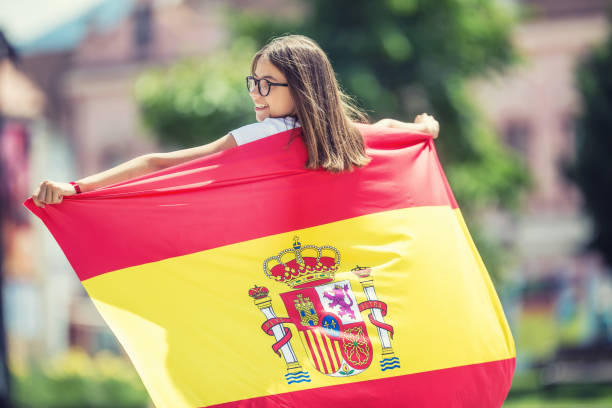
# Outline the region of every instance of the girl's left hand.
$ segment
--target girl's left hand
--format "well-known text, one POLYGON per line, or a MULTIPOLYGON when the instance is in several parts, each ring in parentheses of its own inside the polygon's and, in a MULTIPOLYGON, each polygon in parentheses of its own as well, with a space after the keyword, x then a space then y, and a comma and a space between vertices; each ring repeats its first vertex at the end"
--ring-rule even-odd
POLYGON ((432 116, 425 113, 416 116, 413 123, 421 123, 424 127, 423 131, 432 135, 434 139, 438 137, 439 131, 439 124, 437 120, 432 116))

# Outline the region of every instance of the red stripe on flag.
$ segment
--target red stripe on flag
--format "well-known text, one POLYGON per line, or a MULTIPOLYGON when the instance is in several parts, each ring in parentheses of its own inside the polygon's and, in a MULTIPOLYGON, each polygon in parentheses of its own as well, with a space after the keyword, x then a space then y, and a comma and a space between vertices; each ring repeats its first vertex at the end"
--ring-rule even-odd
POLYGON ((515 364, 515 358, 503 360, 380 379, 305 390, 267 396, 209 406, 217 408, 269 408, 302 407, 335 408, 348 404, 359 407, 369 407, 402 408, 407 407, 430 408, 501 408, 510 388, 515 364))
POLYGON ((373 159, 368 166, 340 174, 303 169, 308 154, 302 139, 298 136, 290 144, 290 130, 254 142, 110 186, 76 195, 64 197, 63 202, 38 208, 29 197, 23 204, 42 220, 54 236, 80 279, 84 280, 111 271, 193 253, 234 243, 384 211, 421 206, 457 206, 439 164, 431 136, 375 126, 358 125, 366 140, 367 152, 373 159))
POLYGON ((324 373, 330 373, 330 372, 325 361, 323 354, 316 331, 312 329, 311 333, 315 344, 317 352, 322 364, 324 373))
POLYGON ((319 330, 318 332, 320 336, 323 343, 324 348, 331 366, 328 372, 332 373, 336 371, 336 368, 334 364, 334 359, 333 359, 329 349, 328 342, 328 337, 327 339, 323 330, 319 330))
POLYGON ((306 340, 308 346, 315 366, 318 371, 322 371, 318 363, 316 354, 315 353, 314 349, 310 341, 309 335, 308 331, 303 331, 303 335, 306 340))
POLYGON ((336 348, 337 343, 339 346, 339 342, 336 340, 334 340, 330 339, 331 347, 334 353, 336 364, 336 365, 338 369, 340 368, 341 360, 339 354, 338 356, 337 346, 336 348))

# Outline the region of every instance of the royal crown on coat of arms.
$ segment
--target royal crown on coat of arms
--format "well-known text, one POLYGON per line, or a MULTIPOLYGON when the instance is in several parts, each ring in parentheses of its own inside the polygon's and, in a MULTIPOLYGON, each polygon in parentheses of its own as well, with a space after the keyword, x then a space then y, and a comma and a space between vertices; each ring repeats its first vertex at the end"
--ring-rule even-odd
POLYGON ((302 246, 299 241, 298 237, 294 237, 293 247, 283 250, 277 255, 270 257, 265 260, 263 265, 265 274, 270 278, 286 284, 292 288, 311 287, 330 282, 334 280, 334 275, 337 270, 340 263, 340 254, 338 250, 331 246, 322 246, 308 245, 302 246))
POLYGON ((289 384, 311 381, 309 372, 302 368, 291 342, 292 332, 285 324, 295 325, 313 367, 323 374, 334 377, 345 377, 359 374, 370 366, 373 356, 373 346, 365 323, 360 312, 368 311, 369 322, 376 327, 382 349, 380 365, 382 371, 400 368, 399 358, 395 356, 391 344, 394 331, 392 326, 384 321, 387 311, 387 305, 378 299, 374 287, 371 267, 356 266, 350 270, 360 282, 367 300, 358 303, 349 280, 334 281, 340 266, 340 251, 332 246, 301 245, 298 237, 294 237, 293 245, 266 259, 263 263, 264 274, 275 281, 286 284, 294 290, 279 294, 289 317, 278 317, 273 310, 268 288, 255 285, 248 294, 267 319, 261 327, 266 334, 274 337, 276 341, 272 346, 273 351, 284 358, 287 367, 286 380, 289 384))

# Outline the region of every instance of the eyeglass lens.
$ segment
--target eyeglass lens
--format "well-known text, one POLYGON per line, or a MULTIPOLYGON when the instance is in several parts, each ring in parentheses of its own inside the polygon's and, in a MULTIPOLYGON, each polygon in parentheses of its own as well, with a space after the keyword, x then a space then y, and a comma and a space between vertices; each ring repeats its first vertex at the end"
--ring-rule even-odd
MULTIPOLYGON (((262 96, 266 96, 269 92, 269 87, 270 89, 269 82, 265 79, 261 79, 258 84, 259 88, 259 92, 262 96)), ((255 87, 256 83, 257 82, 255 78, 251 76, 247 78, 247 87, 250 93, 255 87)))

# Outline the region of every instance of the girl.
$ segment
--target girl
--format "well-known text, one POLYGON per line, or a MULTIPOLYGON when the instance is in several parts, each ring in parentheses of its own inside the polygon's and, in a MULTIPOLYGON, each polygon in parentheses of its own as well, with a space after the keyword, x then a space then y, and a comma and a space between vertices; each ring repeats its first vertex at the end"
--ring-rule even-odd
MULTIPOLYGON (((366 165, 370 159, 366 156, 363 138, 351 120, 369 124, 366 114, 359 110, 340 89, 329 61, 323 50, 310 38, 300 35, 288 35, 273 39, 254 55, 251 66, 251 75, 246 78, 247 88, 253 101, 257 123, 241 127, 210 143, 201 146, 165 153, 154 153, 140 156, 107 170, 70 183, 45 180, 37 187, 32 195, 34 203, 40 207, 61 202, 63 197, 113 184, 231 148, 292 128, 301 127, 301 134, 308 152, 306 168, 315 169, 322 168, 331 172, 351 171, 354 166, 360 167, 366 165)), ((391 119, 382 119, 373 125, 404 128, 413 131, 429 133, 436 139, 439 131, 439 123, 431 116, 424 113, 415 117, 414 123, 406 123, 391 119)))

